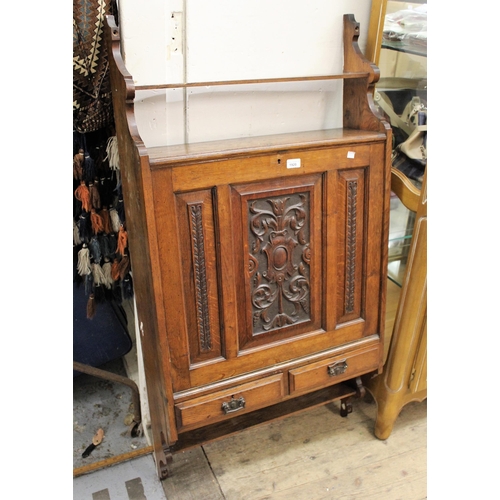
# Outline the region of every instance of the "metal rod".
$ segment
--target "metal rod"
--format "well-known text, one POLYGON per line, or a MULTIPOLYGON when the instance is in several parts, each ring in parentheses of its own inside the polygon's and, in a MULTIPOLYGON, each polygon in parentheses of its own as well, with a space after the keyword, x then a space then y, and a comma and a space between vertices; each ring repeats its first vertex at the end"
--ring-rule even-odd
POLYGON ((141 422, 141 412, 139 390, 135 382, 129 378, 90 366, 74 361, 73 362, 73 369, 79 372, 114 382, 126 385, 132 389, 132 400, 134 408, 134 422, 139 423, 141 422))

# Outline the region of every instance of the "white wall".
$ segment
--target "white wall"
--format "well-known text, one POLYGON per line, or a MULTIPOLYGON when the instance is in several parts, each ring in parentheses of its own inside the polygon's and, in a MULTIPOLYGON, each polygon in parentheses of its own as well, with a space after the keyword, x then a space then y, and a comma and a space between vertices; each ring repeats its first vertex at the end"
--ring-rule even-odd
MULTIPOLYGON (((134 0, 119 0, 120 28, 126 66, 137 85, 323 75, 342 72, 342 43, 343 13, 352 13, 361 24, 360 47, 364 50, 372 0, 188 0, 149 0, 145 3, 134 0)), ((336 127, 341 127, 342 84, 338 81, 191 88, 136 92, 136 116, 140 134, 147 146, 161 145, 336 127)))

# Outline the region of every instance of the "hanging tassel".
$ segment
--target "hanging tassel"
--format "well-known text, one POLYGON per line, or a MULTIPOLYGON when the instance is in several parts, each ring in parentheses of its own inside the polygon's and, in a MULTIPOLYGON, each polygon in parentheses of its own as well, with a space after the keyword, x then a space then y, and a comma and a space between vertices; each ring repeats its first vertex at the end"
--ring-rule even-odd
POLYGON ((101 253, 105 260, 108 260, 112 258, 113 251, 114 247, 115 246, 111 247, 110 240, 110 235, 108 234, 102 234, 99 238, 100 247, 101 249, 101 253))
POLYGON ((119 170, 120 168, 119 163, 118 144, 116 136, 113 136, 108 139, 106 149, 107 154, 106 159, 108 160, 110 169, 115 170, 119 170))
POLYGON ((87 304, 87 318, 89 319, 93 319, 95 315, 96 309, 94 294, 90 294, 87 304))
POLYGON ((116 257, 115 250, 117 243, 117 238, 115 233, 110 233, 108 236, 109 243, 110 249, 110 258, 113 259, 116 257))
POLYGON ((91 209, 91 220, 92 230, 94 234, 98 234, 99 232, 103 232, 104 228, 102 220, 99 214, 96 213, 95 209, 91 209))
POLYGON ((92 235, 92 230, 90 220, 90 214, 84 211, 80 214, 78 222, 79 233, 81 241, 85 242, 89 241, 92 235))
POLYGON ((94 235, 89 242, 89 247, 91 255, 92 258, 95 263, 100 263, 102 258, 101 246, 100 246, 98 238, 94 235))
POLYGON ((83 171, 83 179, 88 182, 92 182, 94 180, 96 172, 96 168, 94 160, 91 158, 88 152, 84 152, 83 171))
POLYGON ((101 202, 103 206, 111 206, 113 198, 111 182, 111 177, 101 176, 99 180, 99 190, 100 194, 101 202))
POLYGON ((106 161, 107 161, 106 152, 105 148, 101 146, 96 146, 95 151, 95 168, 96 172, 102 172, 108 169, 108 167, 106 161))
POLYGON ((118 233, 120 229, 121 225, 121 222, 117 211, 114 207, 109 210, 110 219, 113 232, 118 233))
POLYGON ((105 283, 106 279, 104 272, 101 266, 97 263, 92 263, 92 273, 94 282, 94 286, 99 286, 105 283))
POLYGON ((102 304, 106 299, 105 289, 104 287, 100 285, 96 285, 94 289, 94 296, 95 304, 102 304))
POLYGON ((83 149, 79 149, 79 152, 74 156, 73 163, 73 171, 74 179, 77 180, 82 180, 83 173, 83 169, 84 153, 83 149))
POLYGON ((117 202, 116 207, 121 223, 124 224, 125 222, 125 211, 123 198, 124 197, 120 196, 117 202))
POLYGON ((118 270, 120 279, 123 280, 124 276, 130 271, 131 267, 130 260, 128 256, 129 255, 124 255, 118 264, 118 270))
POLYGON ((100 195, 96 182, 92 182, 89 184, 90 202, 91 206, 95 209, 100 209, 101 207, 101 202, 100 195))
POLYGON ((82 276, 87 275, 91 273, 90 253, 86 244, 83 244, 82 248, 80 249, 78 253, 77 268, 78 274, 82 276))
POLYGON ((112 277, 111 270, 112 266, 110 261, 106 260, 103 265, 102 267, 104 276, 104 280, 103 284, 107 289, 111 289, 114 283, 114 281, 112 277))
POLYGON ((128 242, 128 238, 127 231, 125 230, 123 225, 121 225, 119 230, 118 237, 118 241, 116 249, 116 253, 119 255, 124 256, 125 254, 125 250, 127 247, 128 242))
POLYGON ((124 278, 122 282, 123 298, 126 299, 130 299, 132 298, 134 294, 133 289, 133 285, 131 275, 128 273, 124 278))
POLYGON ((82 209, 88 212, 91 209, 90 192, 84 181, 82 180, 79 187, 76 189, 74 194, 76 199, 82 202, 82 209))
POLYGON ((80 238, 79 229, 77 224, 75 220, 73 218, 73 242, 74 246, 79 246, 81 243, 82 245, 82 240, 80 238))
POLYGON ((123 301, 122 288, 120 282, 115 282, 112 291, 114 300, 120 305, 123 301))
POLYGON ((93 293, 94 284, 93 281, 93 276, 91 271, 89 274, 85 275, 85 295, 89 295, 93 293))
POLYGON ((106 206, 103 206, 103 207, 100 213, 102 219, 104 231, 108 235, 112 230, 110 217, 109 212, 106 206))
POLYGON ((111 275, 114 282, 115 280, 115 282, 120 280, 120 276, 119 261, 116 259, 115 258, 111 266, 111 275))

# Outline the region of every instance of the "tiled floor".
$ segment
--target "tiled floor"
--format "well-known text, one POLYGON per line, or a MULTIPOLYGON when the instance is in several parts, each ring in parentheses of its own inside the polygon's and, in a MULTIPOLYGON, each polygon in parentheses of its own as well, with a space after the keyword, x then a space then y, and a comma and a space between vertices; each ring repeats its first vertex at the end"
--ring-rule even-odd
POLYGON ((162 484, 156 475, 156 470, 152 454, 141 457, 78 477, 73 480, 73 500, 166 500, 166 496, 162 484))

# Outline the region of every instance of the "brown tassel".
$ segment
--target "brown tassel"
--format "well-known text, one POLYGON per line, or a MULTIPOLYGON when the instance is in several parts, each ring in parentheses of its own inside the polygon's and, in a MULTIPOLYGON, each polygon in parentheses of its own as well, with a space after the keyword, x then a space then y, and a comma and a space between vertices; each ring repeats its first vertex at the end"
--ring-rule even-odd
POLYGON ((119 276, 122 281, 124 277, 129 272, 131 267, 130 262, 128 255, 124 255, 120 261, 118 265, 119 276))
POLYGON ((90 198, 90 202, 93 208, 98 209, 102 208, 101 207, 101 203, 99 191, 97 187, 96 183, 90 183, 89 186, 90 198))
POLYGON ((74 156, 73 163, 73 169, 74 179, 77 180, 82 180, 83 173, 83 169, 84 153, 83 149, 80 149, 78 153, 74 156))
POLYGON ((95 315, 95 301, 94 294, 90 294, 87 304, 87 317, 88 319, 92 319, 95 315))
POLYGON ((111 222, 109 212, 106 206, 105 205, 100 213, 103 225, 104 231, 106 234, 110 234, 112 231, 111 222))
POLYGON ((98 214, 96 212, 93 208, 91 211, 91 222, 93 233, 96 234, 103 231, 105 229, 104 228, 101 216, 98 214))
POLYGON ((79 187, 75 190, 75 196, 77 200, 81 201, 82 205, 82 209, 88 212, 91 210, 90 196, 90 192, 84 181, 82 180, 79 187))
POLYGON ((127 232, 121 224, 120 228, 117 239, 118 239, 116 253, 122 256, 125 254, 125 250, 127 247, 127 243, 128 237, 127 232))
POLYGON ((114 259, 111 269, 111 276, 114 281, 118 281, 120 278, 120 274, 119 263, 117 259, 114 259))

